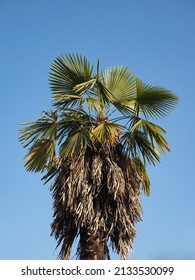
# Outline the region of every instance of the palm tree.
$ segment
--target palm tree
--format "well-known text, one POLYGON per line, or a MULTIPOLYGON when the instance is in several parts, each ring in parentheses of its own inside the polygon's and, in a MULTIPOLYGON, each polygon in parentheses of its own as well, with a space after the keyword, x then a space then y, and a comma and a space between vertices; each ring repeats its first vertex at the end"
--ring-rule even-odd
POLYGON ((146 195, 150 195, 150 182, 146 169, 147 164, 155 164, 160 161, 160 154, 170 150, 169 146, 164 137, 165 130, 149 120, 167 115, 177 103, 178 99, 176 95, 164 88, 144 84, 141 79, 134 77, 127 67, 113 67, 100 71, 98 60, 96 72, 85 57, 72 54, 59 57, 51 64, 50 83, 53 99, 53 110, 43 112, 38 120, 34 122, 23 123, 24 127, 20 129, 20 140, 28 152, 25 158, 25 166, 28 171, 39 172, 44 172, 43 179, 45 183, 52 180, 51 189, 53 197, 54 220, 51 226, 52 232, 61 248, 58 258, 69 259, 73 242, 76 237, 80 237, 76 255, 80 259, 110 259, 109 246, 123 259, 127 259, 136 233, 135 224, 142 219, 142 211, 140 199, 140 195, 143 189, 146 195))

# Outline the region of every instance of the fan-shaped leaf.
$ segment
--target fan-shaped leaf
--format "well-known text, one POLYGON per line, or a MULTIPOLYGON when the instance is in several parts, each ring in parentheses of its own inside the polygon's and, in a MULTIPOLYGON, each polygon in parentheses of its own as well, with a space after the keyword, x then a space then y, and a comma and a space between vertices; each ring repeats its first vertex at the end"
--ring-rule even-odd
POLYGON ((49 112, 43 111, 40 118, 35 122, 26 122, 21 124, 26 126, 20 129, 19 132, 20 135, 19 140, 24 146, 25 147, 29 146, 31 144, 35 141, 39 139, 46 138, 55 140, 54 139, 56 138, 56 134, 58 123, 58 118, 57 111, 53 112, 52 110, 49 112))
POLYGON ((159 126, 146 120, 136 117, 131 118, 134 119, 134 123, 132 127, 131 128, 131 132, 138 131, 142 131, 147 135, 150 140, 151 144, 155 149, 156 145, 160 152, 165 152, 165 150, 171 151, 170 150, 170 148, 167 142, 163 136, 161 135, 166 133, 166 131, 164 129, 159 126))
POLYGON ((108 98, 109 102, 113 103, 116 108, 121 111, 132 111, 132 101, 134 101, 135 95, 135 79, 132 75, 131 72, 125 67, 122 66, 118 67, 112 67, 104 70, 101 74, 101 81, 107 92, 109 92, 108 98))
POLYGON ((60 156, 66 157, 69 156, 76 154, 80 154, 81 152, 85 151, 87 147, 92 147, 93 145, 92 141, 91 140, 91 135, 89 131, 84 129, 81 129, 79 130, 73 134, 69 134, 64 142, 60 147, 60 156))
POLYGON ((90 132, 93 134, 91 135, 95 136, 95 139, 99 139, 97 140, 101 143, 108 142, 112 144, 117 143, 119 140, 119 134, 122 129, 123 131, 123 127, 121 125, 114 123, 106 122, 102 122, 90 132))
POLYGON ((49 139, 43 139, 35 142, 35 143, 30 149, 28 153, 25 158, 25 166, 27 170, 28 171, 32 171, 36 172, 43 171, 51 165, 55 156, 55 142, 49 139))
MULTIPOLYGON (((66 106, 66 105, 70 104, 75 101, 75 97, 70 97, 72 95, 81 96, 85 90, 89 88, 93 85, 94 79, 91 80, 93 67, 92 68, 86 58, 78 55, 74 55, 67 54, 69 55, 59 57, 52 63, 51 68, 50 74, 49 72, 51 89, 53 93, 53 97, 56 99, 59 95, 60 94, 69 95, 68 99, 62 99, 60 105, 66 106), (57 97, 56 96, 57 93, 57 97)), ((53 104, 59 107, 59 101, 53 104)))
POLYGON ((170 91, 164 88, 160 87, 152 86, 145 84, 140 80, 142 79, 137 78, 136 81, 136 89, 137 95, 135 104, 135 108, 138 114, 139 113, 143 113, 146 118, 151 117, 153 118, 157 117, 161 117, 166 115, 175 107, 178 102, 178 100, 177 96, 170 91))
POLYGON ((158 162, 160 161, 159 152, 157 148, 154 148, 150 141, 148 139, 147 134, 138 130, 133 130, 135 131, 129 131, 124 133, 121 138, 121 141, 127 154, 130 154, 132 158, 139 156, 143 159, 145 165, 147 162, 154 165, 158 162))

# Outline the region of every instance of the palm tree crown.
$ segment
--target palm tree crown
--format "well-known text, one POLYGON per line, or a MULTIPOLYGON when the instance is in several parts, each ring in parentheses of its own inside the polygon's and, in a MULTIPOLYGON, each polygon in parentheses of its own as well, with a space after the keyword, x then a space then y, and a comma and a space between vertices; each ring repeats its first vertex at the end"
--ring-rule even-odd
POLYGON ((69 259, 73 242, 76 236, 80 235, 80 240, 77 251, 79 259, 109 259, 109 252, 108 241, 110 241, 113 248, 123 259, 127 259, 135 234, 135 223, 141 220, 142 214, 140 198, 141 188, 148 196, 150 192, 150 183, 146 169, 147 164, 155 164, 160 161, 160 154, 170 150, 169 146, 164 137, 166 131, 150 120, 165 116, 174 108, 178 101, 177 96, 165 88, 144 84, 140 78, 134 77, 128 68, 122 66, 118 67, 113 67, 100 71, 98 61, 95 75, 93 68, 85 57, 72 54, 58 57, 51 65, 50 84, 53 97, 53 110, 43 112, 38 120, 34 122, 23 123, 24 127, 20 129, 20 140, 24 146, 30 148, 25 158, 25 166, 28 171, 45 172, 43 179, 47 182, 52 179, 51 189, 53 193, 54 203, 54 220, 52 224, 52 233, 58 241, 58 245, 62 244, 59 258, 69 259))

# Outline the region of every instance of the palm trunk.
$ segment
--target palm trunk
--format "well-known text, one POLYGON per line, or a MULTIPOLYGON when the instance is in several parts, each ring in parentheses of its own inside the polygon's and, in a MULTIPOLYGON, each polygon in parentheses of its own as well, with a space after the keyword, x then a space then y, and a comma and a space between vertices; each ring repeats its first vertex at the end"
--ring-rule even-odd
POLYGON ((79 256, 81 260, 104 260, 107 255, 107 248, 105 234, 104 230, 101 228, 98 229, 95 235, 89 233, 89 231, 86 227, 82 227, 80 230, 80 250, 79 256))

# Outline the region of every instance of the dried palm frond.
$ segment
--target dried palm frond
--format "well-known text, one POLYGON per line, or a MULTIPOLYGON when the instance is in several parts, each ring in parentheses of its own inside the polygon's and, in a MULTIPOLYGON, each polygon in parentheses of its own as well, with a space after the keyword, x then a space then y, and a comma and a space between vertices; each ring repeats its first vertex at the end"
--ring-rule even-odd
POLYGON ((132 160, 121 151, 120 143, 109 148, 102 145, 98 151, 89 151, 83 152, 76 156, 72 156, 64 158, 56 158, 56 164, 57 174, 52 187, 54 202, 54 220, 52 224, 52 233, 58 241, 58 245, 62 242, 62 247, 59 256, 62 259, 68 259, 70 255, 71 246, 77 234, 81 235, 78 250, 78 257, 82 259, 88 258, 95 259, 109 259, 108 240, 110 240, 112 246, 123 259, 127 259, 131 246, 136 234, 135 223, 141 220, 142 211, 139 196, 141 192, 140 187, 141 179, 132 160), (97 258, 97 248, 99 248, 100 254, 97 258), (104 252, 102 257, 100 252, 104 252))

